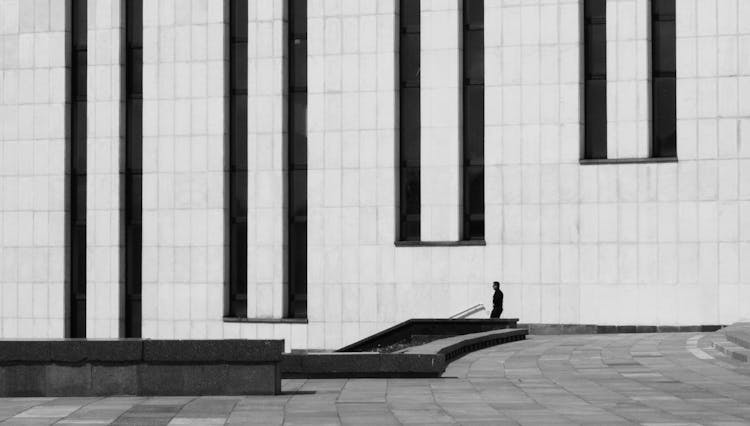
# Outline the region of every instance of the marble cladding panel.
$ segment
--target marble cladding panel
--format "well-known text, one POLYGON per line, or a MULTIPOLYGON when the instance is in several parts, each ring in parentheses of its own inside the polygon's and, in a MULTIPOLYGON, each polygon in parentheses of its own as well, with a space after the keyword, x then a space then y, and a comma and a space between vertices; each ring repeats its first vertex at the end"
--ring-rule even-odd
POLYGON ((120 254, 124 243, 121 237, 121 220, 122 208, 120 195, 122 158, 124 138, 124 106, 121 82, 124 75, 123 46, 124 29, 122 17, 124 6, 121 0, 97 0, 88 2, 88 101, 87 110, 88 116, 87 153, 88 159, 87 182, 87 303, 86 321, 87 338, 116 338, 120 336, 121 314, 120 306, 121 276, 120 254))
MULTIPOLYGON (((395 247, 398 0, 309 0, 308 5, 308 162, 308 324, 223 323, 224 249, 224 150, 226 98, 226 14, 223 0, 195 1, 185 8, 173 0, 144 1, 144 206, 143 335, 148 337, 285 338, 288 348, 336 348, 410 317, 447 317, 477 303, 489 304, 491 280, 503 281, 506 315, 530 323, 667 324, 727 323, 750 315, 744 300, 750 297, 750 96, 750 34, 750 5, 741 0, 678 0, 677 5, 677 163, 581 165, 581 0, 485 0, 485 153, 486 247, 395 247)), ((64 332, 65 180, 65 42, 64 1, 1 0, 0 5, 0 141, 1 336, 60 337, 64 332)), ((250 1, 249 210, 249 315, 278 317, 283 310, 284 272, 284 75, 285 27, 282 0, 250 1)), ((610 151, 614 157, 645 156, 648 147, 647 76, 648 57, 645 0, 608 0, 610 151)), ((116 60, 104 52, 118 21, 102 13, 102 27, 89 30, 102 46, 90 49, 90 86, 97 93, 88 110, 98 121, 88 135, 97 159, 94 192, 111 186, 117 129, 110 120, 116 115, 116 60)), ((113 232, 117 199, 90 199, 90 256, 104 259, 119 243, 113 232)), ((460 59, 458 26, 423 44, 423 58, 436 52, 460 59)), ((423 37, 429 32, 430 14, 458 14, 458 0, 423 0, 423 37)), ((447 69, 431 74, 426 60, 424 88, 452 96, 454 73, 447 69)), ((94 262, 90 285, 111 286, 115 265, 94 262)), ((447 124, 458 130, 460 106, 441 110, 447 124)), ((455 162, 433 170, 435 179, 449 181, 455 162)), ((438 233, 450 229, 450 220, 422 219, 438 233)), ((103 314, 93 328, 108 334, 112 318, 103 314)), ((452 194, 438 203, 459 202, 452 194)), ((110 293, 101 303, 114 303, 110 293)))
POLYGON ((66 230, 67 205, 65 200, 66 166, 66 126, 67 38, 65 0, 39 1, 8 0, 0 2, 0 288, 0 338, 28 337, 51 338, 63 337, 65 332, 66 230))

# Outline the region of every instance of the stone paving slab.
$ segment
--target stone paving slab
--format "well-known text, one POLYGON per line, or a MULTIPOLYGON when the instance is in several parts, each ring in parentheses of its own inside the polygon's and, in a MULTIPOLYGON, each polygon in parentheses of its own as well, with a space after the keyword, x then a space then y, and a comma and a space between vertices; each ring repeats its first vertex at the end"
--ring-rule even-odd
POLYGON ((539 336, 471 353, 449 365, 442 378, 420 379, 355 379, 283 380, 283 394, 275 396, 55 398, 0 398, 0 423, 11 425, 225 425, 402 425, 460 424, 465 425, 570 425, 583 424, 606 425, 750 425, 750 364, 727 357, 715 348, 714 341, 725 337, 718 333, 664 333, 654 334, 539 336))

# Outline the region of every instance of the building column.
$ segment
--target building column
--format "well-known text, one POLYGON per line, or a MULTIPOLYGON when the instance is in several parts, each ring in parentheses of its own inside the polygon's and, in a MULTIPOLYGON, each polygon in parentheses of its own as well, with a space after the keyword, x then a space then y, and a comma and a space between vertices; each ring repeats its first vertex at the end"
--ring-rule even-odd
POLYGON ((248 4, 248 151, 248 225, 247 316, 251 318, 282 318, 285 314, 286 288, 285 274, 286 244, 284 228, 287 216, 285 204, 286 144, 285 114, 286 106, 285 90, 286 86, 285 73, 287 60, 284 55, 287 38, 285 8, 286 0, 275 0, 260 2, 250 0, 248 4))
POLYGON ((68 51, 65 1, 39 2, 14 0, 0 2, 0 15, 3 21, 0 37, 0 50, 3 56, 0 68, 0 144, 0 338, 61 338, 65 335, 66 231, 66 123, 66 60, 68 51))
POLYGON ((421 145, 420 159, 421 205, 421 241, 455 241, 460 239, 461 203, 461 111, 462 99, 461 70, 462 59, 461 26, 461 1, 433 2, 421 1, 421 145))
POLYGON ((86 338, 120 338, 121 306, 121 257, 122 243, 120 228, 122 214, 120 170, 123 144, 122 123, 124 109, 122 103, 123 49, 122 0, 88 1, 88 69, 87 82, 88 88, 87 177, 87 244, 86 257, 87 273, 86 338))
POLYGON ((227 9, 224 0, 208 0, 193 4, 192 8, 179 1, 143 1, 144 32, 143 53, 143 225, 142 337, 199 338, 221 335, 224 300, 227 242, 225 231, 225 216, 228 201, 225 196, 225 152, 227 96, 226 79, 228 74, 226 49, 227 37, 227 9))

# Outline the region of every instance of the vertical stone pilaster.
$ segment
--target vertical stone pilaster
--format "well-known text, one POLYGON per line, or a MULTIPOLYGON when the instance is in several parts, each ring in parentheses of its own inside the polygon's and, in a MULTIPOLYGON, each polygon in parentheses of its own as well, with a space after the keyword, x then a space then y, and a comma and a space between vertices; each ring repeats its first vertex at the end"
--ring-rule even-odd
POLYGON ((87 338, 115 338, 120 336, 121 304, 121 251, 123 247, 121 232, 122 205, 121 174, 124 130, 123 85, 123 7, 122 0, 88 0, 88 115, 87 152, 88 156, 87 185, 87 305, 86 322, 87 338))
POLYGON ((460 239, 461 205, 461 156, 462 60, 461 1, 439 2, 422 1, 421 6, 421 150, 421 240, 426 241, 455 241, 460 239))

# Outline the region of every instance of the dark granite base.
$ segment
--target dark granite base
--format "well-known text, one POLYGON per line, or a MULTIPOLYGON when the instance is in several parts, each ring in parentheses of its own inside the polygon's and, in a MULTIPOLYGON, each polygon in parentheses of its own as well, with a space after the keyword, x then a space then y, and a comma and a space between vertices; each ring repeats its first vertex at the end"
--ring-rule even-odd
POLYGON ((86 340, 20 341, 0 340, 0 397, 144 395, 234 395, 279 394, 281 390, 281 373, 279 367, 283 345, 282 340, 266 341, 232 340, 212 341, 208 340, 194 341, 167 340, 163 341, 137 340, 90 341, 86 340))
POLYGON ((449 363, 467 353, 500 344, 523 340, 527 334, 526 330, 510 329, 503 329, 479 333, 462 335, 438 340, 422 345, 406 349, 397 353, 353 352, 311 353, 298 353, 284 354, 281 366, 283 378, 418 378, 441 377, 449 363))
POLYGON ((337 350, 337 352, 380 352, 382 348, 410 340, 414 335, 440 336, 440 338, 503 329, 516 328, 518 318, 486 319, 428 319, 411 319, 398 324, 345 347, 337 350))
POLYGON ((293 353, 284 354, 281 366, 282 378, 391 378, 395 377, 414 378, 439 377, 445 369, 446 364, 444 356, 436 354, 400 354, 360 352, 344 353, 311 353, 307 354, 293 353))
POLYGON ((668 325, 607 325, 585 324, 555 324, 533 323, 519 323, 517 327, 528 329, 530 335, 554 335, 577 334, 605 334, 628 333, 657 333, 680 332, 713 332, 723 327, 719 325, 672 326, 668 325))
POLYGON ((750 324, 736 324, 738 325, 733 325, 727 328, 725 332, 727 340, 741 347, 746 349, 750 349, 750 324))

